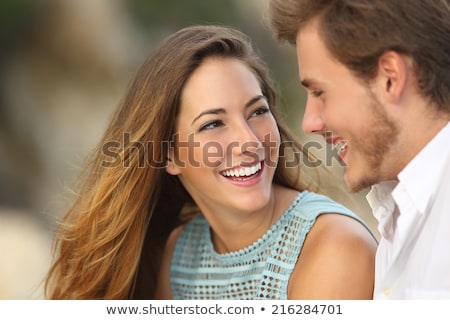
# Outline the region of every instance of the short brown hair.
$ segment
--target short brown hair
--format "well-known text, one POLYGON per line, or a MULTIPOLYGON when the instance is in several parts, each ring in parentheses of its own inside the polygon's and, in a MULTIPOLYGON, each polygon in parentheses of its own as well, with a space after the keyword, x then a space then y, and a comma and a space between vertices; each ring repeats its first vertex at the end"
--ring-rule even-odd
POLYGON ((388 50, 393 50, 413 58, 419 90, 423 97, 429 100, 441 110, 450 113, 450 0, 388 0, 384 1, 364 0, 270 0, 269 13, 273 30, 279 40, 295 44, 297 32, 313 19, 317 19, 319 32, 327 48, 335 58, 350 69, 357 76, 367 82, 375 77, 379 57, 388 50))

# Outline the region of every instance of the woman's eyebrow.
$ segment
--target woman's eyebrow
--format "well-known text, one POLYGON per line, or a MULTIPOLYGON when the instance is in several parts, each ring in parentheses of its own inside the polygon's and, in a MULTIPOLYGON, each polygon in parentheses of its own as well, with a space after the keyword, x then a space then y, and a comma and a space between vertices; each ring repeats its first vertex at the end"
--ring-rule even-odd
POLYGON ((214 114, 225 114, 226 112, 227 111, 223 108, 213 108, 215 109, 210 109, 203 111, 196 117, 194 119, 191 124, 191 125, 200 118, 205 115, 214 114))
POLYGON ((245 108, 248 108, 249 107, 258 101, 262 99, 266 100, 267 102, 267 98, 263 95, 258 95, 256 96, 251 99, 245 104, 245 108))

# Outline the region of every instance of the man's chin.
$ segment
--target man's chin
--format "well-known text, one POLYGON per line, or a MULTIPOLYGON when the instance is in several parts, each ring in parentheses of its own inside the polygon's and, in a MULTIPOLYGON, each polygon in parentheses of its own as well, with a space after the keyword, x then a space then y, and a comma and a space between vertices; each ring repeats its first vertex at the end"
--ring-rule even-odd
POLYGON ((375 185, 374 179, 372 179, 368 177, 362 177, 356 178, 358 177, 353 177, 348 173, 350 172, 346 172, 344 176, 344 179, 347 187, 350 192, 355 193, 359 192, 365 189, 371 187, 374 183, 375 185))

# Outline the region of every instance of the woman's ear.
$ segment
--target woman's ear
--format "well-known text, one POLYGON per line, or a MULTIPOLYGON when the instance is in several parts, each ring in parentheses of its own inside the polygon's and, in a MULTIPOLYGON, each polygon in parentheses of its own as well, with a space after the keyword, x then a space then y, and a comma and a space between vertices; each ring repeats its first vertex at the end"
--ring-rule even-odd
POLYGON ((379 87, 377 91, 382 93, 387 101, 394 103, 399 102, 405 90, 408 78, 408 62, 406 57, 394 51, 388 51, 383 53, 379 59, 376 82, 379 87))
POLYGON ((168 154, 166 158, 166 170, 169 174, 173 175, 177 175, 180 174, 180 170, 178 166, 176 165, 176 161, 174 161, 174 151, 172 147, 171 147, 168 152, 168 154))

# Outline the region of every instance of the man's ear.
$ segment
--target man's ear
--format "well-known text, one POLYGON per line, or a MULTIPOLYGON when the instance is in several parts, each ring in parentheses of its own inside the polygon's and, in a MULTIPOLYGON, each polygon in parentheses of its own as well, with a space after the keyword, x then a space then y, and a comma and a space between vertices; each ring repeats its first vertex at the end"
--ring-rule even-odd
POLYGON ((380 93, 381 91, 386 100, 392 103, 398 102, 401 98, 408 80, 409 71, 408 62, 405 56, 393 51, 387 51, 380 56, 378 63, 378 67, 376 81, 380 93))
POLYGON ((168 152, 168 154, 166 158, 166 170, 169 174, 173 175, 177 175, 180 174, 180 170, 176 163, 176 161, 174 161, 174 151, 172 147, 171 147, 168 152))

